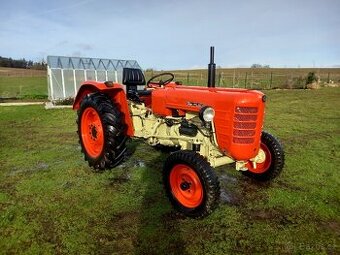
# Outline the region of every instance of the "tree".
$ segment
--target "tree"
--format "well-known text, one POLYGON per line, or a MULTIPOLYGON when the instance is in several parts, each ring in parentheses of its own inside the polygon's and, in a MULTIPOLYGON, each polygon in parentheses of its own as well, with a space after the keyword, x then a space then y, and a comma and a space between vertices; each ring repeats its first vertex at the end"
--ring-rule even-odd
POLYGON ((45 60, 43 58, 42 60, 37 62, 33 62, 32 60, 27 61, 25 58, 19 59, 15 59, 3 57, 0 56, 0 67, 20 68, 31 69, 45 70, 47 68, 47 64, 45 60))
POLYGON ((253 65, 252 63, 251 68, 270 68, 270 66, 268 65, 254 64, 253 65))

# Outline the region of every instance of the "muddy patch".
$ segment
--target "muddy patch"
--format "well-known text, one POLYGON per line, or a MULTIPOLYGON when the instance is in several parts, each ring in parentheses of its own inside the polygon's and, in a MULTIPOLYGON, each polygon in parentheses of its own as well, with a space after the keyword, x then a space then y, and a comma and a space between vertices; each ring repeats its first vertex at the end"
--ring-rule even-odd
POLYGON ((287 212, 283 212, 282 210, 276 209, 266 209, 264 210, 251 210, 246 213, 251 221, 267 221, 273 223, 277 225, 282 225, 282 226, 295 224, 299 223, 295 217, 291 217, 287 212))
POLYGON ((75 186, 75 184, 71 182, 67 181, 63 184, 62 183, 62 188, 66 190, 69 189, 70 189, 75 186))
POLYGON ((124 212, 112 215, 109 219, 104 221, 100 219, 99 223, 96 218, 88 223, 88 228, 96 229, 93 236, 95 245, 97 248, 96 250, 101 254, 111 254, 115 253, 120 254, 132 254, 135 249, 137 227, 139 224, 139 218, 140 216, 138 212, 128 211, 130 212, 124 212), (99 225, 100 232, 97 230, 99 225))
POLYGON ((49 167, 49 165, 47 163, 43 162, 39 162, 36 166, 35 168, 37 171, 44 170, 48 169, 49 167))
POLYGON ((222 204, 226 204, 235 206, 239 206, 241 198, 236 196, 237 195, 233 194, 222 188, 221 187, 220 201, 222 204))
POLYGON ((286 190, 295 191, 303 191, 306 190, 301 187, 297 186, 294 185, 281 180, 277 180, 276 183, 279 187, 286 190))
POLYGON ((108 178, 108 183, 110 186, 118 184, 122 184, 127 182, 131 180, 131 173, 134 169, 138 168, 142 168, 145 167, 145 163, 143 160, 135 159, 131 159, 129 160, 124 162, 118 166, 117 165, 117 169, 119 169, 121 173, 119 175, 108 178))
POLYGON ((136 168, 145 167, 145 165, 146 165, 144 161, 140 159, 130 159, 117 166, 118 169, 127 169, 136 168))
POLYGON ((238 178, 227 173, 222 173, 224 174, 219 175, 219 179, 221 188, 221 192, 220 199, 221 203, 233 206, 239 206, 247 204, 249 201, 266 199, 267 197, 263 191, 270 185, 264 183, 260 183, 246 177, 240 176, 238 178))
MULTIPOLYGON (((269 224, 273 224, 278 227, 295 226, 312 223, 318 225, 320 221, 320 217, 311 212, 305 212, 297 210, 289 210, 282 207, 274 207, 276 208, 258 209, 250 208, 252 209, 246 208, 242 210, 245 220, 252 223, 257 221, 261 222, 265 222, 269 224)), ((326 226, 324 223, 322 228, 326 226)), ((327 224, 327 227, 331 226, 327 224)))
POLYGON ((37 223, 40 227, 38 231, 35 232, 35 238, 38 243, 47 243, 52 244, 55 250, 56 254, 61 254, 65 247, 60 237, 59 231, 58 230, 59 226, 58 225, 58 221, 51 215, 39 208, 34 210, 33 210, 26 213, 25 216, 26 220, 31 223, 33 222, 37 223))
POLYGON ((166 213, 162 215, 162 220, 163 218, 162 222, 169 222, 179 220, 183 220, 187 219, 187 217, 180 213, 176 211, 172 210, 172 211, 166 213))
POLYGON ((340 236, 340 222, 335 220, 328 220, 330 221, 322 222, 320 225, 321 228, 323 229, 327 229, 335 233, 338 233, 339 238, 340 236))
POLYGON ((220 200, 222 204, 235 205, 237 205, 236 206, 240 204, 240 198, 236 190, 237 190, 238 180, 233 176, 227 174, 223 174, 219 176, 220 185, 221 187, 220 200))
POLYGON ((45 171, 49 169, 49 165, 47 163, 43 162, 38 162, 35 166, 26 168, 21 168, 13 167, 9 173, 6 175, 10 176, 14 176, 24 174, 30 174, 36 172, 45 171))
POLYGON ((108 184, 111 186, 113 186, 117 184, 122 184, 127 182, 131 179, 131 175, 127 172, 123 172, 121 175, 108 178, 108 184))

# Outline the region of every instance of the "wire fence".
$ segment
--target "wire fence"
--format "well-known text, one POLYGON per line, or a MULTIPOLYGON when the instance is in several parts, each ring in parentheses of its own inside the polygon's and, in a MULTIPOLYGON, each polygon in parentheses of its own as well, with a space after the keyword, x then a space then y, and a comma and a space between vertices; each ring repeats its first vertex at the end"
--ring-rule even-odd
MULTIPOLYGON (((234 69, 221 69, 216 71, 216 86, 221 87, 247 88, 250 89, 272 89, 281 88, 283 89, 306 88, 306 80, 309 72, 314 72, 319 79, 319 83, 340 83, 340 68, 314 69, 274 69, 270 68, 262 69, 240 68, 234 69)), ((175 75, 175 80, 180 82, 185 85, 206 86, 207 82, 207 70, 192 70, 190 71, 172 71, 175 75)), ((145 77, 149 78, 157 74, 161 73, 161 71, 148 70, 145 77)))

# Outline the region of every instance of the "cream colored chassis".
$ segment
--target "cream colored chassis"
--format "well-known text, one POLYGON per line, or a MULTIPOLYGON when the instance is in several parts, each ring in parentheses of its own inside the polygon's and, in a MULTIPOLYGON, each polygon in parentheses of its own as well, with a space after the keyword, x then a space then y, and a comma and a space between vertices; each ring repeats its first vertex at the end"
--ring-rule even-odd
MULTIPOLYGON (((203 126, 202 122, 199 118, 197 113, 186 113, 185 119, 190 123, 195 124, 199 130, 195 137, 186 136, 179 133, 179 129, 182 118, 169 116, 163 118, 153 115, 152 111, 143 104, 138 104, 130 101, 129 106, 134 128, 135 137, 143 138, 152 146, 159 144, 166 146, 170 146, 181 147, 182 150, 192 150, 194 145, 200 145, 200 150, 196 152, 203 156, 210 163, 212 167, 216 167, 235 162, 233 158, 224 155, 218 147, 213 123, 211 123, 212 131, 203 126), (173 123, 171 126, 166 123, 171 121, 173 123)), ((236 161, 236 169, 243 171, 249 170, 246 167, 246 161, 236 161)), ((256 168, 256 162, 264 161, 262 152, 260 151, 257 157, 251 160, 256 168)))

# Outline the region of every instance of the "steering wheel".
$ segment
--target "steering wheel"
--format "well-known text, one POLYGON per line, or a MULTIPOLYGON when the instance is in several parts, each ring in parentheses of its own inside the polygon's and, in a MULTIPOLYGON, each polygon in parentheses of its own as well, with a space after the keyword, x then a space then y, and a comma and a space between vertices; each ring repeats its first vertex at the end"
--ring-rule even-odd
POLYGON ((156 75, 150 78, 147 83, 147 87, 152 88, 161 87, 166 85, 170 83, 174 78, 174 74, 170 73, 163 73, 156 75), (163 81, 161 78, 159 81, 153 81, 156 79, 163 76, 170 76, 170 77, 163 81))

